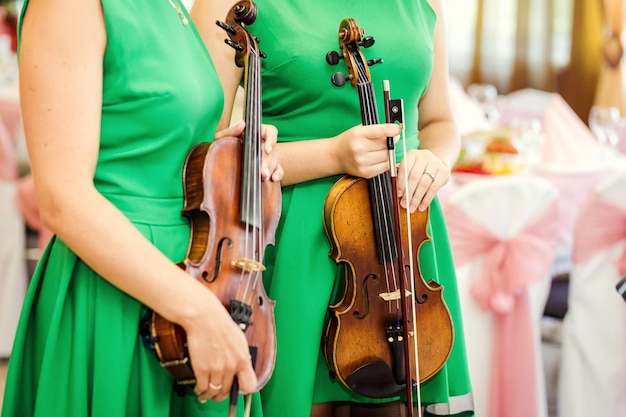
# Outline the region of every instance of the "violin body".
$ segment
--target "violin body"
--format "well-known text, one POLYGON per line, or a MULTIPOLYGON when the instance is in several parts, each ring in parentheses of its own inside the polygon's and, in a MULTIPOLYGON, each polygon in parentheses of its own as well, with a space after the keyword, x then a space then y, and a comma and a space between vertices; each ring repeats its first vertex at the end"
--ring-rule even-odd
MULTIPOLYGON (((191 233, 187 257, 179 266, 215 293, 236 321, 242 320, 250 346, 259 388, 266 384, 274 368, 276 344, 275 338, 274 301, 269 299, 264 289, 260 275, 263 269, 245 271, 246 268, 257 269, 258 265, 250 266, 250 254, 246 252, 246 239, 250 239, 249 225, 240 221, 241 203, 240 199, 241 169, 242 140, 238 138, 222 138, 210 143, 202 143, 193 148, 188 155, 184 169, 185 201, 183 214, 190 219, 191 233), (246 285, 240 285, 251 274, 255 275, 254 293, 245 295, 246 285), (249 307, 243 307, 232 300, 249 300, 249 307), (241 311, 250 307, 251 312, 241 311)), ((162 365, 171 372, 181 385, 195 385, 195 380, 188 357, 185 333, 181 327, 152 312, 152 333, 156 339, 155 348, 162 365)), ((274 234, 280 217, 281 191, 279 183, 266 181, 261 183, 263 223, 262 248, 274 242, 274 234)))
MULTIPOLYGON (((408 305, 414 310, 418 321, 414 327, 417 333, 417 343, 409 343, 411 350, 407 356, 404 352, 401 329, 403 320, 399 306, 399 285, 388 282, 394 267, 380 263, 375 255, 377 251, 372 209, 370 205, 368 180, 344 175, 331 189, 324 204, 324 226, 331 245, 330 255, 335 261, 344 265, 345 285, 343 296, 336 304, 330 306, 331 315, 327 326, 323 349, 329 368, 344 385, 353 391, 369 397, 382 398, 398 395, 405 390, 406 376, 403 370, 403 363, 410 358, 419 357, 419 376, 421 383, 433 376, 445 363, 451 351, 454 336, 450 313, 442 298, 442 288, 438 283, 424 281, 417 268, 414 293, 417 302, 408 305), (417 356, 414 350, 416 344, 418 349, 417 356)), ((413 242, 423 242, 427 240, 428 211, 422 212, 417 211, 411 214, 409 231, 406 216, 400 216, 401 234, 412 234, 413 242)), ((404 246, 406 260, 412 256, 414 265, 418 265, 418 247, 410 255, 404 246)), ((407 272, 410 265, 403 265, 407 272)), ((412 317, 412 312, 408 310, 407 315, 412 317)), ((408 318, 406 325, 412 326, 408 318)))

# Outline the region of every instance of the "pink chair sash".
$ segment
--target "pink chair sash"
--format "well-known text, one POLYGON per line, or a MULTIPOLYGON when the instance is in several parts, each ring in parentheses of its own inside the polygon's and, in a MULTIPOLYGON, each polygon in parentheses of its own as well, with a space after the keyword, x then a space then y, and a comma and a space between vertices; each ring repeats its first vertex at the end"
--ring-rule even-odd
POLYGON ((537 417, 537 385, 535 344, 529 298, 526 287, 546 276, 554 260, 558 229, 554 216, 557 201, 553 201, 535 222, 510 239, 502 240, 459 208, 452 206, 445 211, 455 262, 459 267, 484 254, 482 274, 473 285, 471 294, 481 308, 494 313, 493 357, 489 395, 489 417, 537 417))
MULTIPOLYGON (((576 238, 574 247, 573 258, 574 263, 585 262, 599 252, 620 241, 626 239, 626 208, 622 207, 611 201, 600 193, 594 192, 585 203, 580 212, 580 216, 575 229, 576 238)), ((626 274, 626 246, 625 249, 615 263, 620 276, 626 274)))

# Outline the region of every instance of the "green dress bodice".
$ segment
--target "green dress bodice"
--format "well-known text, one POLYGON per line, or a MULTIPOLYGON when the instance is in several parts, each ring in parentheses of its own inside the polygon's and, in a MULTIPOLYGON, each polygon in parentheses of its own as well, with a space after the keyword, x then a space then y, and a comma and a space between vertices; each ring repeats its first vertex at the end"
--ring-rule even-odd
MULTIPOLYGON (((341 60, 336 66, 329 65, 325 59, 327 52, 339 50, 338 30, 342 19, 353 18, 367 36, 375 37, 375 45, 361 50, 366 60, 382 58, 383 62, 369 67, 380 120, 384 120, 382 80, 389 80, 392 98, 403 98, 405 111, 406 147, 410 149, 419 146, 418 104, 427 89, 433 66, 433 49, 436 15, 427 0, 356 1, 342 0, 295 1, 257 0, 259 15, 250 29, 259 39, 259 48, 268 56, 262 60, 263 122, 277 126, 280 140, 286 142, 332 137, 362 122, 358 91, 348 83, 341 87, 331 84, 332 73, 348 71, 341 60)), ((264 415, 274 417, 304 417, 309 415, 311 404, 333 401, 374 402, 349 391, 330 375, 320 351, 329 302, 338 288, 342 288, 342 270, 329 256, 329 243, 323 228, 322 215, 325 198, 339 176, 334 176, 283 187, 283 211, 276 237, 277 245, 267 249, 265 281, 270 298, 276 299, 277 360, 272 379, 262 391, 264 415)), ((471 415, 471 390, 467 369, 453 263, 443 217, 437 199, 431 206, 430 241, 421 246, 420 267, 426 281, 432 279, 445 285, 444 296, 453 316, 457 338, 451 357, 441 371, 422 386, 422 401, 432 410, 445 408, 462 411, 447 414, 471 415), (463 404, 459 409, 449 405, 458 402, 463 404)), ((326 157, 311 154, 311 159, 326 157)), ((399 144, 397 158, 402 158, 399 144)))
MULTIPOLYGON (((145 237, 174 262, 182 261, 186 255, 189 239, 189 223, 181 213, 183 206, 183 166, 187 154, 196 143, 212 140, 223 109, 223 91, 210 57, 193 23, 185 25, 168 0, 102 0, 107 39, 103 62, 101 129, 98 160, 93 180, 97 189, 125 215, 145 237)), ((28 290, 9 367, 2 417, 123 417, 225 417, 228 413, 228 401, 200 403, 190 390, 184 396, 175 392, 173 379, 160 364, 154 352, 144 347, 138 325, 147 308, 104 280, 71 251, 62 240, 54 236, 44 251, 28 290)), ((252 416, 261 416, 259 394, 252 397, 252 416)), ((239 400, 238 415, 243 416, 244 402, 239 400)), ((22 12, 29 13, 27 3, 22 12)))

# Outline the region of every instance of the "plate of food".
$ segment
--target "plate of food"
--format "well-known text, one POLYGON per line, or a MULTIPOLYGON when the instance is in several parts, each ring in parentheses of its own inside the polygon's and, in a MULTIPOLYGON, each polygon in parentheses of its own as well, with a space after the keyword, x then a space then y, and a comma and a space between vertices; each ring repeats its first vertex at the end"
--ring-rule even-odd
POLYGON ((517 173, 523 171, 525 167, 521 160, 520 153, 511 140, 510 130, 504 128, 486 132, 479 132, 462 138, 462 145, 459 157, 453 169, 454 173, 462 173, 484 175, 497 175, 517 173))

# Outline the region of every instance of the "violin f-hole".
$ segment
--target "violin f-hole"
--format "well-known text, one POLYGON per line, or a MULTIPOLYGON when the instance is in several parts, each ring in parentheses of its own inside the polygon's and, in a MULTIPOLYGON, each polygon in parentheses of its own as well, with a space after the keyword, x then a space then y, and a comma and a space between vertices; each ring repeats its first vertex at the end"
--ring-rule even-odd
POLYGON ((222 251, 225 243, 229 248, 233 248, 233 242, 229 237, 224 237, 218 242, 217 249, 215 257, 215 266, 213 276, 207 280, 207 270, 203 271, 202 276, 203 280, 207 282, 207 283, 211 283, 215 281, 219 275, 221 269, 222 263, 222 251))

